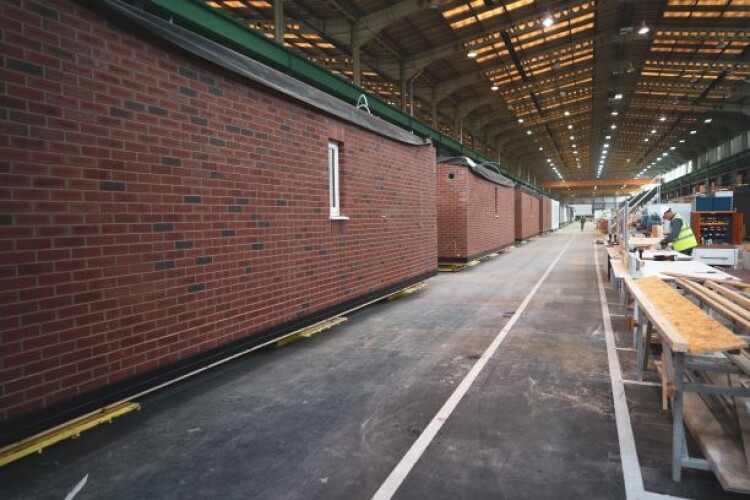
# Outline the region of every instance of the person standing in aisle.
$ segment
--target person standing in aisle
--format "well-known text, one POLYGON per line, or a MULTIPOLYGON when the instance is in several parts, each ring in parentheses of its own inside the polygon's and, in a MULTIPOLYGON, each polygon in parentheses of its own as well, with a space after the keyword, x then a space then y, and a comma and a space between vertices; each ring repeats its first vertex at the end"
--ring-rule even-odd
POLYGON ((585 230, 584 229, 585 224, 586 220, 584 216, 582 216, 580 217, 581 227, 581 231, 585 230))
POLYGON ((683 218, 668 208, 663 215, 664 220, 670 221, 670 233, 660 242, 663 249, 671 242, 674 250, 687 255, 692 255, 693 250, 697 245, 697 241, 692 230, 683 218))

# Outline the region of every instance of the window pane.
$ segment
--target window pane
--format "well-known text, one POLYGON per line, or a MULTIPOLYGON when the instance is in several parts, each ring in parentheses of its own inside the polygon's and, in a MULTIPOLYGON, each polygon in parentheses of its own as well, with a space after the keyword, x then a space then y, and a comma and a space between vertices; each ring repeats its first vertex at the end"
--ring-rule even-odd
POLYGON ((330 142, 328 147, 329 157, 329 196, 330 216, 336 216, 340 215, 339 210, 339 170, 338 146, 335 142, 330 142))

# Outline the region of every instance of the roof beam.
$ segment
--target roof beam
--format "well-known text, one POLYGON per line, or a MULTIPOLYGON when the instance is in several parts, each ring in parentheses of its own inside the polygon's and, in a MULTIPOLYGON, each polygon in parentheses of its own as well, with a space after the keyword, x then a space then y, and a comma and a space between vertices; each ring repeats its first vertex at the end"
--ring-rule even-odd
POLYGON ((404 0, 384 9, 369 14, 363 17, 357 19, 353 27, 357 40, 360 44, 364 44, 378 36, 381 31, 390 24, 426 9, 438 7, 441 1, 427 0, 404 0))
POLYGON ((599 186, 643 186, 651 183, 650 179, 599 179, 577 180, 553 181, 544 181, 540 183, 540 186, 544 188, 581 188, 599 186))
MULTIPOLYGON (((465 53, 467 44, 481 37, 475 34, 464 37, 458 41, 435 47, 427 51, 409 56, 404 62, 409 75, 415 74, 433 62, 458 54, 465 53)), ((483 23, 484 31, 491 32, 507 30, 518 24, 537 21, 541 18, 541 14, 534 9, 532 14, 515 18, 511 21, 493 23, 487 22, 483 23)), ((580 4, 580 0, 575 1, 571 1, 559 6, 557 12, 580 4)), ((498 21, 505 16, 495 16, 498 21)), ((500 44, 500 39, 494 42, 500 44)), ((490 19, 494 21, 495 17, 490 19)))

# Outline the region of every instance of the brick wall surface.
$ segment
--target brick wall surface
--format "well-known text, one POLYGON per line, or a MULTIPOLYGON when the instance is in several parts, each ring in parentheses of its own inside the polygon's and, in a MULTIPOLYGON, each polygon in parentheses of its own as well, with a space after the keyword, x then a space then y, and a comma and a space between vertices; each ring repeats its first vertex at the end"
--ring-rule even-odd
POLYGON ((539 196, 530 193, 526 191, 518 185, 515 189, 515 236, 516 240, 523 240, 540 233, 540 201, 539 196))
POLYGON ((491 252, 503 247, 511 245, 515 241, 514 222, 514 188, 497 185, 470 173, 468 215, 468 257, 474 258, 491 252))
POLYGON ((514 199, 513 188, 497 185, 471 173, 467 167, 448 164, 440 164, 437 169, 438 215, 438 259, 442 261, 462 261, 484 255, 513 243, 514 239, 514 199))
POLYGON ((437 169, 437 215, 438 235, 437 239, 438 245, 437 254, 439 260, 447 261, 465 259, 468 253, 467 212, 469 177, 472 176, 466 167, 448 164, 438 164, 437 169))
POLYGON ((0 176, 0 419, 6 420, 295 319, 436 268, 435 164, 434 149, 404 146, 334 120, 238 80, 209 65, 116 28, 74 3, 58 0, 46 2, 1 1, 0 176), (348 222, 331 222, 328 217, 327 140, 341 140, 341 205, 348 222))
POLYGON ((546 196, 541 196, 541 229, 543 231, 548 231, 552 229, 552 200, 546 196))

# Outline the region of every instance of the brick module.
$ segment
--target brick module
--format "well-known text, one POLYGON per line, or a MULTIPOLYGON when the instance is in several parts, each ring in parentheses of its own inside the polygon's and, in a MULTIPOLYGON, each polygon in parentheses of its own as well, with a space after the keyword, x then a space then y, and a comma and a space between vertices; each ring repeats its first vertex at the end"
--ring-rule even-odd
POLYGON ((543 232, 552 231, 552 199, 541 194, 540 217, 541 231, 543 232))
POLYGON ((438 213, 438 259, 442 262, 464 262, 485 255, 514 243, 514 199, 513 188, 496 184, 471 172, 468 166, 447 163, 438 165, 437 171, 438 213))
POLYGON ((522 186, 516 186, 515 191, 515 240, 524 240, 540 233, 541 223, 540 207, 541 201, 538 195, 531 192, 522 186))
POLYGON ((430 147, 407 146, 341 122, 260 88, 188 55, 116 27, 70 1, 0 3, 2 83, 0 87, 0 321, 0 421, 8 420, 237 340, 284 325, 388 287, 432 274, 436 267, 435 151, 430 147), (341 211, 349 221, 329 221, 327 144, 332 139, 341 143, 341 211))

